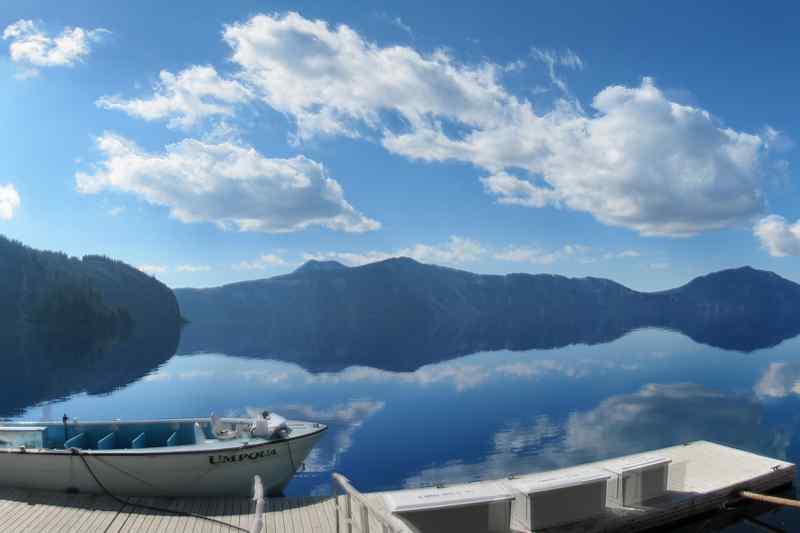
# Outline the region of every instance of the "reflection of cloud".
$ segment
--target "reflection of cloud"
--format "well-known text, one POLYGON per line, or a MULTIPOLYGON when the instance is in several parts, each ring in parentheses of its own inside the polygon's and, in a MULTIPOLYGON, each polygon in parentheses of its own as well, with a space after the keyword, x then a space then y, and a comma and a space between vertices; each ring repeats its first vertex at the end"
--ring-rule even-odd
POLYGON ((240 371, 235 373, 237 376, 247 380, 255 381, 262 384, 273 385, 289 381, 290 375, 288 371, 278 372, 271 368, 266 368, 264 369, 256 369, 240 371))
POLYGON ((142 378, 142 381, 150 382, 157 381, 164 381, 172 379, 172 375, 168 372, 158 371, 151 373, 142 378))
POLYGON ((508 376, 522 378, 534 378, 547 373, 559 373, 569 377, 584 377, 589 373, 589 369, 578 365, 567 365, 561 362, 553 360, 533 360, 535 361, 513 363, 499 366, 495 368, 495 372, 508 376))
POLYGON ((520 473, 538 470, 537 465, 542 453, 546 453, 563 439, 564 429, 556 424, 547 415, 539 415, 533 423, 527 425, 516 421, 504 427, 493 436, 492 448, 483 461, 476 463, 466 463, 460 460, 449 461, 441 465, 424 469, 404 480, 404 486, 409 488, 441 483, 456 483, 505 477, 513 473, 520 473))
POLYGON ((354 400, 346 404, 339 404, 329 408, 323 409, 319 409, 309 405, 304 405, 292 404, 281 407, 281 411, 317 421, 354 424, 355 423, 360 425, 364 420, 385 407, 385 402, 380 401, 360 400, 354 400))
POLYGON ((459 392, 477 387, 495 377, 505 378, 534 379, 548 375, 559 375, 571 378, 583 378, 594 372, 613 369, 631 371, 639 368, 635 365, 609 361, 579 360, 566 362, 549 359, 523 359, 500 364, 480 364, 469 361, 465 358, 421 367, 414 372, 398 372, 366 367, 355 366, 336 373, 308 374, 307 383, 321 383, 332 384, 354 382, 362 382, 379 383, 390 382, 416 384, 422 386, 451 383, 459 392))
POLYGON ((792 394, 800 394, 800 363, 773 362, 768 367, 760 379, 754 387, 754 391, 757 396, 761 398, 784 398, 792 394))
POLYGON ((180 372, 176 374, 176 378, 183 380, 189 380, 199 378, 204 378, 213 376, 213 372, 209 370, 204 370, 198 369, 184 372, 180 372))
POLYGON ((535 447, 539 447, 545 442, 561 435, 563 432, 560 427, 552 422, 548 416, 544 415, 540 415, 532 426, 524 426, 518 423, 513 424, 506 430, 496 433, 494 437, 494 450, 501 452, 506 452, 517 453, 521 451, 535 447))
POLYGON ((567 423, 566 447, 597 458, 622 455, 700 439, 712 440, 748 449, 765 449, 765 444, 759 435, 763 435, 761 407, 753 398, 710 390, 696 384, 681 383, 677 384, 648 384, 635 393, 610 397, 588 412, 571 414, 567 423))
POLYGON ((503 353, 501 358, 493 354, 469 356, 424 366, 410 372, 385 370, 373 367, 353 366, 336 372, 312 373, 293 363, 273 361, 266 365, 253 366, 248 363, 238 367, 231 367, 230 363, 223 367, 211 366, 204 368, 194 367, 190 370, 172 373, 160 371, 144 378, 146 380, 235 379, 248 384, 276 386, 287 389, 305 386, 355 384, 390 384, 415 385, 421 387, 450 386, 460 392, 472 390, 492 380, 505 380, 509 379, 534 380, 556 376, 571 379, 581 379, 612 371, 635 371, 640 369, 639 364, 603 359, 589 359, 583 358, 570 360, 538 359, 529 354, 503 353))
POLYGON ((473 364, 445 363, 446 364, 429 365, 412 372, 397 372, 368 367, 349 367, 342 371, 333 373, 307 374, 307 383, 316 383, 331 384, 365 382, 370 383, 383 383, 392 382, 416 384, 423 386, 450 382, 460 391, 480 385, 487 380, 490 374, 490 370, 480 365, 473 364))
POLYGON ((563 425, 547 416, 539 416, 530 424, 516 422, 502 428, 490 437, 491 447, 480 462, 468 463, 461 460, 446 461, 421 470, 403 481, 406 487, 443 483, 452 483, 505 477, 517 473, 527 473, 569 466, 656 449, 689 441, 706 439, 777 457, 784 457, 792 436, 785 429, 763 426, 761 406, 752 397, 714 391, 695 384, 650 384, 631 394, 612 396, 587 412, 571 413, 563 425))
MULTIPOLYGON (((273 410, 288 418, 295 419, 304 419, 327 424, 332 438, 323 441, 316 447, 312 451, 305 461, 305 472, 325 472, 333 470, 339 457, 350 449, 353 443, 354 435, 366 420, 383 409, 386 404, 382 401, 374 401, 367 399, 357 399, 349 402, 322 409, 309 405, 292 404, 280 406, 271 406, 273 410)), ((247 412, 251 414, 260 413, 264 409, 248 408, 247 412)))

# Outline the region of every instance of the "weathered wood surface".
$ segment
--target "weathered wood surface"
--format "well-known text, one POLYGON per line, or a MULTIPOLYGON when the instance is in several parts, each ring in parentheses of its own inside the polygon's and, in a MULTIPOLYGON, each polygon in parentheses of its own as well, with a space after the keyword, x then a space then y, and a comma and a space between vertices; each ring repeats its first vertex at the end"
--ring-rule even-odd
MULTIPOLYGON (((228 533, 239 530, 234 528, 191 517, 138 508, 132 505, 125 505, 109 497, 86 495, 72 495, 61 493, 33 492, 0 489, 0 532, 39 533, 43 532, 66 533, 123 532, 174 533, 228 533)), ((253 505, 250 499, 234 498, 198 499, 194 500, 142 498, 130 498, 131 502, 202 514, 244 529, 249 529, 253 518, 252 509, 253 505)))

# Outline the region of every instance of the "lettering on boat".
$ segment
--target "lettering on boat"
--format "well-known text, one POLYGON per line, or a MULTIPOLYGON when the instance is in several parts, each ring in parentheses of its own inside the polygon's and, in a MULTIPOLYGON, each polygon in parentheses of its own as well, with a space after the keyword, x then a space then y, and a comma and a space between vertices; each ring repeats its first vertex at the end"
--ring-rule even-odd
POLYGON ((212 465, 230 463, 237 463, 247 461, 257 461, 269 457, 278 455, 277 449, 274 448, 268 449, 246 453, 241 453, 233 455, 222 455, 210 456, 209 460, 212 465))

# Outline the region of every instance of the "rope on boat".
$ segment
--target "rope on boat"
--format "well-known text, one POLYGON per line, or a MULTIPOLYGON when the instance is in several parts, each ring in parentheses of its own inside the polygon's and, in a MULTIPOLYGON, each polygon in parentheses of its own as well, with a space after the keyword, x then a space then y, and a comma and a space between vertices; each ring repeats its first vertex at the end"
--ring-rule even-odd
POLYGON ((114 500, 123 505, 141 508, 147 510, 168 513, 181 516, 185 516, 207 521, 246 533, 250 533, 249 530, 240 527, 214 518, 186 511, 176 510, 143 504, 132 502, 121 498, 113 494, 99 479, 89 464, 84 453, 76 448, 69 448, 73 455, 77 455, 82 461, 90 475, 105 494, 114 500))
POLYGON ((793 499, 771 496, 745 490, 738 493, 740 497, 786 507, 800 508, 800 501, 793 499))

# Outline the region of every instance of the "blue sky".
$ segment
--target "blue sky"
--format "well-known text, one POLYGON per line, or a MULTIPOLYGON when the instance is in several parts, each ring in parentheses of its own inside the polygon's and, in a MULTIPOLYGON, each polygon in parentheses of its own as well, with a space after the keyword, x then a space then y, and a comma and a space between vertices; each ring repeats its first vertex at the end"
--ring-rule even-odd
POLYGON ((796 167, 798 74, 794 65, 798 8, 786 2, 736 6, 721 2, 581 4, 557 2, 484 3, 268 2, 125 3, 24 1, 0 7, 0 146, 0 232, 37 248, 61 250, 73 255, 102 253, 144 268, 172 286, 207 286, 286 273, 308 258, 332 258, 353 265, 398 255, 483 273, 538 272, 607 277, 640 289, 665 289, 712 270, 751 264, 799 281, 800 232, 796 167))

